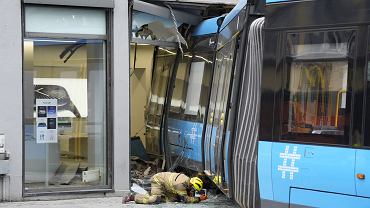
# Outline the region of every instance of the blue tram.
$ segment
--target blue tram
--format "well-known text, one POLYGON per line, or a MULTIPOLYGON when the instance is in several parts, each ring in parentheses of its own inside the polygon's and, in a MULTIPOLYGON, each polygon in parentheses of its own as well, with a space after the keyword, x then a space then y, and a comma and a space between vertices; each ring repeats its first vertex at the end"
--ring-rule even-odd
POLYGON ((370 71, 368 67, 370 27, 370 2, 363 0, 320 0, 299 1, 267 0, 266 7, 263 1, 244 0, 240 2, 228 15, 211 19, 200 24, 193 33, 193 47, 183 55, 179 55, 177 68, 173 76, 173 91, 167 104, 169 110, 165 117, 165 137, 171 146, 167 163, 171 167, 178 165, 198 171, 203 171, 219 186, 221 190, 243 207, 370 207, 370 184, 367 178, 370 174, 370 133, 369 129, 370 121, 370 71))
POLYGON ((370 2, 365 0, 286 1, 276 0, 268 0, 266 10, 265 33, 261 90, 260 125, 258 151, 258 172, 261 203, 262 207, 336 207, 370 207, 370 149, 370 89, 369 50, 370 2))
POLYGON ((202 146, 203 142, 202 138, 206 112, 208 108, 209 93, 211 88, 211 82, 213 74, 213 64, 215 57, 215 50, 217 42, 218 22, 222 21, 223 17, 216 17, 203 21, 192 33, 190 49, 183 54, 177 54, 179 59, 174 73, 172 82, 173 88, 171 97, 169 102, 170 106, 166 115, 165 113, 165 124, 166 128, 164 138, 169 145, 167 164, 170 170, 180 166, 199 172, 203 171, 203 151, 202 146))
POLYGON ((263 19, 258 19, 262 16, 263 4, 258 1, 242 0, 229 14, 207 20, 200 24, 192 34, 190 50, 182 54, 178 54, 172 77, 171 89, 166 106, 168 112, 164 116, 163 134, 164 144, 169 144, 166 160, 169 169, 180 166, 197 171, 204 171, 209 178, 228 196, 244 207, 252 207, 258 204, 258 184, 256 171, 257 161, 257 144, 258 120, 256 111, 259 105, 255 101, 259 94, 262 60, 262 33, 263 19), (249 128, 249 124, 253 124, 254 131, 245 133, 244 129, 249 128), (244 108, 244 103, 248 103, 254 112, 244 108), (247 96, 252 89, 254 96, 247 96), (253 117, 253 119, 243 119, 247 117, 253 117), (237 122, 241 119, 245 122, 237 122), (251 187, 248 191, 245 187, 251 187))

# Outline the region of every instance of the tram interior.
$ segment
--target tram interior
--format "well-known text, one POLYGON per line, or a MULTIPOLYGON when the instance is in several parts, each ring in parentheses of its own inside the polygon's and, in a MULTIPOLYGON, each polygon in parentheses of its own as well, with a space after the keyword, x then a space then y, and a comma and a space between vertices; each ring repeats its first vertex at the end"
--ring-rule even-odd
POLYGON ((284 81, 283 128, 283 137, 290 139, 304 140, 318 143, 341 143, 345 135, 346 130, 349 125, 348 114, 350 94, 348 86, 352 66, 351 55, 354 46, 347 41, 352 39, 354 34, 350 31, 340 32, 319 32, 292 34, 288 35, 288 50, 290 53, 286 60, 286 69, 284 72, 284 81))
POLYGON ((346 103, 345 94, 347 75, 346 71, 347 69, 346 63, 340 62, 329 63, 325 62, 308 63, 300 62, 296 62, 292 64, 291 74, 290 89, 291 94, 290 97, 291 102, 289 106, 289 119, 288 132, 306 132, 320 134, 330 134, 343 135, 344 121, 344 117, 343 113, 345 109, 346 103))
POLYGON ((298 134, 302 137, 310 137, 311 141, 322 143, 334 143, 338 136, 344 136, 344 132, 346 125, 346 110, 347 100, 346 96, 348 69, 348 62, 344 61, 334 61, 330 62, 318 61, 295 61, 291 63, 288 91, 286 91, 285 100, 288 104, 284 105, 284 131, 288 133, 286 136, 298 134), (318 134, 322 135, 317 138, 318 134), (320 141, 324 139, 326 141, 320 141))

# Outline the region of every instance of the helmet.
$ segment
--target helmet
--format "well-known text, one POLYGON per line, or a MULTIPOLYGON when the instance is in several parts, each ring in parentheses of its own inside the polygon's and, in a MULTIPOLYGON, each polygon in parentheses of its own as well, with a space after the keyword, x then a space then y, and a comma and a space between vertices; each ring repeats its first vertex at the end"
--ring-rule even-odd
POLYGON ((194 177, 190 179, 190 182, 195 190, 199 191, 202 190, 203 186, 203 182, 200 178, 196 177, 194 177))

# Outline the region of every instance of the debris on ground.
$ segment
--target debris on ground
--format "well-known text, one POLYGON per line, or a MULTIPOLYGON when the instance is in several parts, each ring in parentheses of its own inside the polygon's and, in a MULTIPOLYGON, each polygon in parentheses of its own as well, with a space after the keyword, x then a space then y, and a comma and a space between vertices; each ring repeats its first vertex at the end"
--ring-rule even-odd
POLYGON ((131 182, 134 183, 143 188, 147 191, 150 191, 151 183, 150 179, 155 173, 162 172, 160 161, 162 160, 158 159, 158 158, 152 161, 146 161, 136 156, 131 156, 131 182))

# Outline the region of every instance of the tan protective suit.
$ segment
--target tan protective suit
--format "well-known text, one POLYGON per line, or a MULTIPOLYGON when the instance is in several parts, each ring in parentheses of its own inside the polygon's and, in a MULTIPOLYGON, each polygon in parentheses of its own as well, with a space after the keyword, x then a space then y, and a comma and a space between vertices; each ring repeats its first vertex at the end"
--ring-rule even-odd
POLYGON ((151 177, 151 194, 142 195, 144 194, 139 194, 135 196, 135 202, 138 204, 150 204, 164 202, 162 201, 169 202, 182 201, 186 203, 196 203, 200 201, 200 197, 194 197, 188 196, 187 189, 189 185, 190 178, 183 174, 179 173, 165 172, 161 172, 163 173, 158 173, 151 177))

